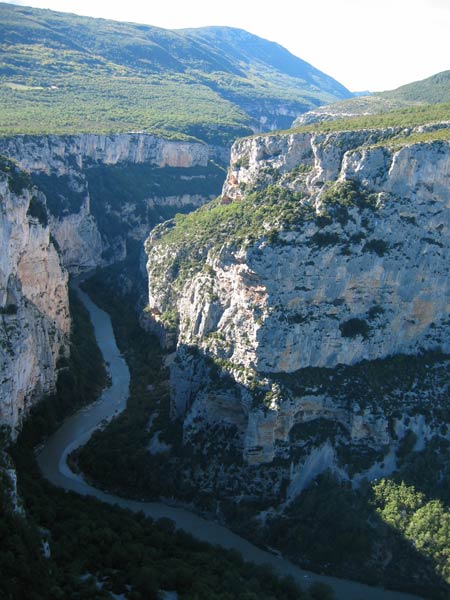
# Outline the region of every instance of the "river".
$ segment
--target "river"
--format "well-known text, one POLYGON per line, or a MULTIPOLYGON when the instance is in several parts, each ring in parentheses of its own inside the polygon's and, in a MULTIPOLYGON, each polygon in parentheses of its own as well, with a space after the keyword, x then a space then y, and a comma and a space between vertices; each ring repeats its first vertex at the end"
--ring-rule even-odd
POLYGON ((112 385, 105 390, 99 400, 70 417, 45 443, 37 458, 42 473, 51 482, 57 486, 84 495, 93 496, 106 503, 119 506, 135 512, 141 511, 155 519, 165 517, 173 520, 177 526, 201 540, 239 551, 246 560, 259 564, 270 564, 278 575, 290 575, 304 587, 316 581, 326 583, 333 588, 337 600, 420 600, 419 597, 404 593, 385 590, 349 580, 320 575, 300 569, 286 559, 258 548, 225 527, 213 521, 207 520, 188 510, 156 502, 142 502, 128 499, 107 493, 90 485, 79 475, 71 471, 66 460, 69 453, 87 441, 94 430, 105 420, 109 420, 126 407, 129 391, 130 375, 128 367, 117 346, 109 315, 94 304, 87 294, 75 284, 75 288, 81 300, 89 312, 95 331, 97 341, 109 370, 112 385))

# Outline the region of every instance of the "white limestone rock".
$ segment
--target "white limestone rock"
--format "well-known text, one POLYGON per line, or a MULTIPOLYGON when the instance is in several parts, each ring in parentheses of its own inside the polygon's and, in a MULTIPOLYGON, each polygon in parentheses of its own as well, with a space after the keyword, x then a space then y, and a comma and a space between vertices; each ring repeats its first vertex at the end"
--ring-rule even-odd
MULTIPOLYGON (((174 414, 184 415, 185 435, 225 420, 223 393, 214 394, 206 360, 214 360, 238 385, 229 392, 230 414, 239 412, 235 404, 241 404, 239 423, 244 457, 249 464, 270 464, 290 442, 289 434, 295 424, 321 419, 341 425, 348 442, 380 449, 394 443, 387 414, 381 410, 351 407, 333 397, 302 396, 286 389, 275 391, 274 376, 294 374, 308 368, 329 368, 435 349, 450 353, 450 277, 448 261, 450 250, 450 141, 394 142, 390 140, 402 131, 398 128, 381 130, 351 131, 326 134, 292 133, 252 137, 236 142, 231 152, 231 163, 221 200, 225 203, 241 201, 249 190, 263 190, 270 184, 298 192, 313 215, 334 214, 329 200, 330 181, 338 186, 352 181, 367 201, 363 207, 349 201, 344 219, 332 218, 324 225, 313 218, 289 230, 279 227, 278 241, 272 244, 263 233, 246 247, 230 243, 204 251, 204 264, 180 283, 172 267, 189 255, 189 248, 158 243, 168 225, 156 229, 147 241, 150 312, 157 318, 170 310, 178 314, 178 355, 183 359, 172 367, 172 401, 174 414), (265 397, 264 406, 252 403, 252 380, 265 397), (197 354, 186 360, 186 350, 195 346, 197 354)), ((418 133, 439 127, 450 127, 447 123, 419 129, 418 133)), ((399 397, 399 410, 411 400, 399 397)), ((412 392, 412 402, 419 402, 419 395, 412 392)))
POLYGON ((209 151, 207 144, 193 142, 173 141, 144 133, 125 133, 109 135, 95 134, 31 136, 27 135, 0 139, 0 153, 18 160, 22 168, 31 172, 44 172, 48 174, 67 175, 77 166, 80 171, 87 160, 104 164, 116 164, 120 162, 141 163, 148 163, 161 167, 176 167, 207 166, 209 151))
POLYGON ((0 179, 0 368, 1 375, 0 396, 0 423, 9 426, 14 437, 22 420, 34 402, 40 400, 43 395, 53 391, 56 383, 58 358, 67 354, 70 323, 68 300, 68 275, 61 265, 56 249, 51 241, 49 227, 30 214, 30 202, 40 203, 45 208, 45 199, 32 188, 13 192, 6 177, 2 172, 0 179))

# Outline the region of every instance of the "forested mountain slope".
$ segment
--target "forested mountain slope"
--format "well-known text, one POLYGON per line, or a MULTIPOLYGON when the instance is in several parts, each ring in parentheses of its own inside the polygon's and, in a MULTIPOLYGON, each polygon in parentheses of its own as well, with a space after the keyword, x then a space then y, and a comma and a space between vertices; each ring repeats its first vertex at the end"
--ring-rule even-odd
POLYGON ((223 27, 173 31, 150 26, 83 17, 50 11, 3 4, 0 8, 0 98, 3 108, 0 118, 0 132, 5 134, 30 133, 120 132, 134 130, 145 130, 166 135, 183 134, 208 141, 224 143, 251 131, 289 126, 298 114, 315 106, 351 96, 346 88, 278 45, 241 30, 223 27))

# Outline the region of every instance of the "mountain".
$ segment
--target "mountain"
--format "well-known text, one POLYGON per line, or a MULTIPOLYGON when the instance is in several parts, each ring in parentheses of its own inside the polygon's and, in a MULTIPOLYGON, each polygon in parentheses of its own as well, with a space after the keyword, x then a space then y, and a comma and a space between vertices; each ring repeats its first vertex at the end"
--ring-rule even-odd
POLYGON ((450 71, 444 71, 422 80, 405 85, 393 90, 375 93, 371 95, 362 95, 315 109, 299 116, 294 123, 295 126, 358 116, 364 116, 383 113, 395 110, 404 109, 420 105, 450 103, 450 71))
MULTIPOLYGON (((421 109, 383 115, 397 118, 386 125, 346 129, 344 120, 337 131, 310 128, 244 138, 233 145, 228 175, 221 198, 189 215, 180 215, 154 229, 147 240, 150 316, 168 332, 164 342, 177 352, 170 364, 171 417, 179 423, 181 450, 172 452, 170 465, 177 495, 210 499, 209 510, 216 510, 235 527, 304 564, 405 588, 427 598, 447 598, 450 583, 448 535, 437 524, 450 521, 449 465, 450 423, 448 404, 450 357, 449 285, 450 217, 448 194, 450 182, 450 123, 431 123, 433 110, 446 105, 428 105, 428 113, 421 109)), ((168 469, 149 457, 147 469, 168 469)))
POLYGON ((202 27, 204 28, 182 30, 192 38, 198 41, 218 50, 221 56, 226 57, 232 65, 239 65, 241 76, 250 73, 257 78, 263 75, 264 79, 263 83, 271 85, 278 83, 280 87, 285 86, 285 98, 289 96, 290 89, 296 82, 304 87, 302 93, 313 98, 316 94, 327 93, 337 97, 348 97, 348 90, 343 86, 308 63, 296 57, 280 45, 266 40, 242 30, 228 27, 202 27))
POLYGON ((428 78, 405 85, 391 91, 379 92, 377 95, 383 98, 411 103, 423 103, 434 104, 446 102, 450 102, 450 69, 434 75, 428 78))
POLYGON ((145 25, 125 23, 10 5, 2 3, 0 7, 0 45, 2 52, 0 67, 0 98, 3 108, 0 120, 0 132, 4 134, 31 133, 69 133, 92 132, 102 133, 144 130, 178 137, 182 134, 211 142, 228 143, 237 136, 264 129, 287 127, 298 114, 316 106, 352 96, 346 88, 278 45, 238 29, 218 27, 173 31, 145 25))

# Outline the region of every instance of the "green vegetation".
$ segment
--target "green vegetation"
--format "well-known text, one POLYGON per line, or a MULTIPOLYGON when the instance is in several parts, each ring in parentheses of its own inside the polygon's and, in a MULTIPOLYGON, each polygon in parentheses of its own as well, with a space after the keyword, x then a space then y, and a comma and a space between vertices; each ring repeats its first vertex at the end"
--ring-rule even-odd
MULTIPOLYGON (((273 115, 281 101, 295 115, 319 104, 351 96, 344 87, 279 46, 242 31, 229 28, 204 28, 199 30, 171 31, 150 26, 118 22, 1 4, 0 9, 0 30, 2 57, 0 63, 0 135, 53 133, 60 134, 91 132, 105 133, 144 130, 170 137, 195 138, 226 145, 239 136, 249 134, 256 125, 261 104, 273 115)), ((279 118, 279 127, 289 127, 292 117, 279 118)))
POLYGON ((46 227, 48 223, 48 217, 46 207, 44 203, 37 196, 33 195, 30 200, 29 206, 27 211, 27 215, 37 219, 42 226, 46 227))
POLYGON ((364 209, 368 208, 374 210, 376 207, 377 194, 371 194, 362 188, 359 182, 352 180, 338 181, 326 185, 323 192, 320 197, 321 202, 328 211, 334 216, 333 211, 337 212, 337 216, 339 216, 338 208, 346 208, 357 207, 360 209, 364 209))
POLYGON ((302 195, 270 184, 264 191, 258 191, 248 194, 240 201, 225 203, 219 198, 194 212, 187 215, 177 214, 172 222, 163 224, 156 234, 154 243, 180 253, 174 278, 182 283, 193 270, 201 270, 207 253, 213 248, 219 251, 223 245, 247 246, 264 236, 272 243, 278 243, 278 231, 296 228, 315 217, 315 210, 302 202, 302 195))
POLYGON ((87 192, 73 189, 73 176, 52 174, 48 175, 42 172, 38 172, 31 175, 33 183, 45 194, 47 202, 47 207, 52 216, 61 217, 65 215, 79 212, 87 192))
POLYGON ((450 510, 444 506, 442 502, 438 500, 427 501, 425 494, 418 491, 412 486, 407 486, 404 482, 398 483, 383 479, 373 485, 374 495, 378 513, 384 522, 400 533, 406 539, 412 543, 418 552, 431 558, 435 567, 444 580, 450 583, 450 510))
MULTIPOLYGON (((337 402, 350 409, 356 404, 362 409, 370 406, 375 412, 379 409, 388 417, 399 414, 398 401, 399 394, 403 399, 403 410, 410 406, 405 402, 410 392, 414 390, 416 395, 420 394, 422 408, 417 410, 431 416, 433 406, 447 406, 446 383, 450 367, 449 356, 437 351, 429 351, 416 356, 400 354, 390 357, 368 361, 364 360, 354 365, 339 365, 335 368, 315 367, 304 368, 292 373, 279 373, 274 376, 275 380, 289 389, 297 396, 307 396, 314 390, 315 394, 335 398, 337 402), (429 390, 433 390, 432 399, 429 390)), ((450 421, 450 417, 436 409, 436 418, 450 421)), ((367 319, 374 312, 369 309, 367 319)))
POLYGON ((428 78, 402 86, 397 89, 383 92, 378 92, 376 96, 386 99, 400 101, 404 101, 410 103, 419 103, 436 104, 450 101, 450 71, 443 71, 428 78))
MULTIPOLYGON (((161 168, 148 164, 120 163, 116 165, 93 165, 85 170, 88 183, 91 200, 95 203, 107 202, 115 211, 127 203, 139 204, 150 197, 184 195, 182 194, 209 196, 217 196, 220 192, 225 174, 225 168, 210 162, 206 167, 199 166, 186 168, 168 167, 161 168)), ((164 210, 163 206, 158 210, 164 210)))
POLYGON ((43 557, 41 547, 41 540, 38 529, 29 523, 21 514, 14 511, 11 495, 13 491, 12 483, 5 470, 13 467, 7 455, 3 450, 5 444, 2 439, 0 456, 0 595, 6 600, 19 600, 45 598, 56 598, 53 594, 54 588, 46 562, 43 557))
POLYGON ((24 172, 14 161, 0 155, 0 177, 6 177, 10 189, 13 194, 20 195, 25 189, 30 190, 32 187, 32 181, 28 173, 24 172))
MULTIPOLYGON (((224 179, 224 168, 211 162, 206 167, 192 167, 188 169, 169 167, 160 168, 147 164, 120 163, 115 165, 87 164, 82 174, 66 176, 39 172, 32 175, 33 183, 46 195, 48 211, 54 216, 61 218, 70 214, 78 213, 88 194, 90 199, 90 210, 96 220, 100 231, 105 238, 112 242, 117 235, 124 236, 131 227, 146 224, 149 229, 162 220, 172 218, 176 212, 187 212, 195 208, 191 203, 180 207, 167 204, 165 197, 173 195, 213 196, 219 193, 224 179), (126 209, 127 205, 133 208, 129 214, 126 209), (153 205, 148 199, 155 200, 153 205)), ((33 206, 33 210, 37 210, 39 206, 33 206)))
POLYGON ((250 134, 249 117, 232 104, 222 99, 207 87, 196 84, 189 76, 179 75, 155 76, 150 83, 144 75, 120 74, 110 77, 106 74, 97 76, 95 72, 71 77, 56 74, 48 79, 56 84, 57 90, 46 88, 36 91, 13 90, 0 83, 0 99, 2 106, 0 121, 0 135, 41 134, 119 133, 140 130, 175 139, 199 139, 228 146, 234 138, 250 134))
POLYGON ((389 244, 384 240, 374 238, 366 242, 363 248, 363 252, 372 252, 376 254, 381 257, 384 256, 389 249, 389 244))
POLYGON ((363 339, 367 339, 369 335, 370 331, 370 326, 366 320, 358 318, 352 318, 340 324, 339 327, 342 337, 353 338, 360 335, 363 339))
POLYGON ((225 175, 223 168, 211 162, 205 167, 192 167, 188 169, 169 167, 160 168, 146 164, 95 165, 86 169, 85 173, 89 188, 91 213, 95 216, 101 232, 110 239, 116 234, 125 232, 128 226, 124 219, 124 207, 127 203, 135 207, 133 214, 142 223, 146 223, 149 229, 163 220, 172 218, 176 212, 185 213, 195 209, 191 203, 180 207, 172 206, 162 200, 158 201, 158 197, 190 195, 213 196, 219 194, 225 175), (148 198, 156 198, 155 206, 149 205, 148 198))
MULTIPOLYGON (((369 96, 361 96, 334 103, 314 110, 315 116, 314 120, 326 119, 347 119, 349 115, 358 116, 377 115, 403 109, 413 109, 421 106, 433 104, 441 104, 450 102, 450 71, 444 71, 426 79, 408 84, 394 90, 375 93, 369 96)), ((302 117, 300 117, 294 125, 300 124, 302 117)))
POLYGON ((110 592, 126 595, 129 600, 157 600, 160 589, 177 591, 181 600, 233 600, 238 598, 272 600, 310 600, 310 595, 301 592, 291 579, 280 580, 266 567, 257 567, 244 562, 238 553, 213 547, 196 540, 186 533, 174 530, 173 524, 165 518, 155 522, 141 514, 135 515, 115 507, 105 505, 91 498, 84 498, 55 489, 41 479, 29 450, 20 446, 14 452, 28 519, 8 513, 0 518, 2 532, 15 532, 0 539, 2 549, 0 561, 0 591, 4 600, 58 600, 64 598, 95 600, 111 598, 110 592), (51 558, 44 560, 41 551, 42 530, 50 544, 51 558))
MULTIPOLYGON (((327 133, 368 129, 403 128, 408 128, 428 124, 439 123, 450 120, 450 103, 441 103, 443 104, 413 106, 378 114, 358 116, 331 121, 325 121, 295 128, 289 132, 320 132, 327 133)), ((402 141, 406 142, 444 140, 448 140, 450 134, 449 129, 442 130, 438 129, 420 134, 414 134, 409 138, 410 131, 393 131, 389 143, 402 141)))
MULTIPOLYGON (((266 567, 257 567, 244 562, 238 553, 217 548, 195 540, 188 534, 174 530, 173 523, 166 519, 155 522, 141 514, 135 515, 116 507, 108 506, 94 499, 56 489, 41 478, 33 454, 33 447, 55 429, 65 416, 84 403, 94 400, 104 383, 104 370, 87 313, 76 297, 71 296, 71 309, 74 320, 71 360, 60 360, 61 371, 56 397, 38 404, 26 424, 17 445, 11 450, 18 473, 20 493, 26 513, 14 512, 11 499, 12 484, 5 470, 12 466, 6 454, 0 451, 0 596, 6 600, 60 600, 64 598, 95 600, 111 598, 111 593, 124 594, 131 600, 150 600, 160 598, 160 589, 177 591, 180 600, 257 600, 311 600, 328 597, 329 590, 322 590, 322 595, 302 593, 290 578, 279 579, 266 567), (49 543, 50 557, 44 558, 43 541, 49 543)), ((157 363, 153 374, 159 372, 157 363)), ((116 469, 124 465, 118 461, 116 469)), ((7 441, 2 438, 1 448, 7 441)))
MULTIPOLYGON (((362 189, 358 183, 352 180, 326 185, 321 198, 320 214, 301 193, 264 181, 259 182, 238 201, 229 201, 219 198, 187 215, 177 214, 174 219, 163 224, 153 232, 152 244, 168 249, 165 265, 155 264, 151 266, 152 273, 157 276, 165 269, 165 273, 170 275, 179 287, 195 273, 207 269, 205 262, 208 253, 219 253, 224 246, 237 248, 254 246, 257 242, 275 245, 288 244, 281 234, 290 231, 300 232, 313 220, 319 229, 308 239, 311 247, 319 248, 330 246, 341 245, 344 250, 352 244, 363 240, 366 234, 362 231, 357 238, 347 236, 345 232, 327 231, 326 227, 338 222, 343 226, 352 218, 351 211, 354 207, 360 211, 376 209, 376 195, 362 189)), ((373 239, 364 244, 365 251, 375 252, 381 256, 389 248, 385 242, 373 239)), ((268 180, 274 180, 271 174, 268 180)))
POLYGON ((15 304, 10 303, 3 307, 0 307, 0 314, 5 315, 13 315, 17 314, 17 309, 18 311, 17 305, 15 304))
POLYGON ((426 502, 423 495, 402 483, 386 480, 371 484, 365 483, 356 491, 347 483, 338 481, 327 473, 320 477, 289 505, 283 515, 269 518, 261 536, 269 545, 276 547, 296 561, 306 558, 311 568, 319 568, 326 563, 334 573, 364 580, 373 585, 382 585, 396 589, 401 589, 430 598, 443 600, 448 597, 450 579, 448 575, 449 528, 449 513, 439 501, 426 502))
MULTIPOLYGON (((401 133, 391 138, 388 144, 391 147, 400 147, 406 144, 415 144, 437 142, 446 142, 450 141, 450 127, 422 132, 401 133)), ((449 107, 449 112, 445 120, 450 120, 450 105, 445 105, 449 107)))

